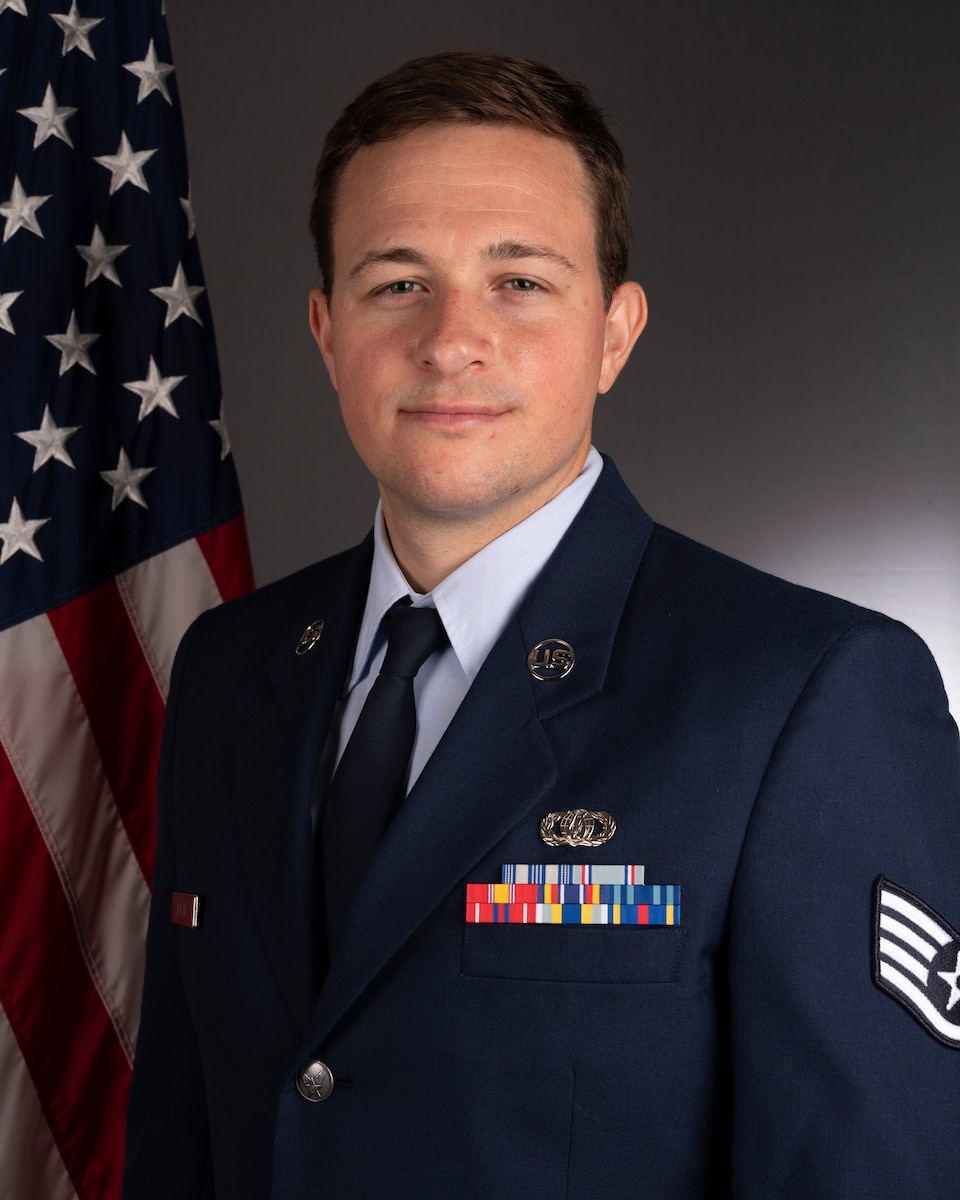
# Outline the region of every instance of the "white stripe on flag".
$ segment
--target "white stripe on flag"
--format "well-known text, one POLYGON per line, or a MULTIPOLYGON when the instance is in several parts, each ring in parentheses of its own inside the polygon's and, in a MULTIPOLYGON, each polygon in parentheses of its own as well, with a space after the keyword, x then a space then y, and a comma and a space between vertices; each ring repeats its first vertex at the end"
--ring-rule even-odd
POLYGON ((927 961, 932 961, 938 949, 901 922, 881 912, 879 922, 880 929, 896 937, 910 946, 927 961))
POLYGON ((196 541, 190 539, 127 570, 116 577, 116 583, 161 695, 166 700, 175 652, 186 630, 199 613, 221 603, 221 596, 206 560, 196 541))
POLYGON ((887 962, 880 962, 880 975, 915 1005, 934 1028, 953 1044, 960 1045, 960 1023, 954 1024, 946 1019, 922 991, 905 976, 887 962))
POLYGON ((138 1025, 149 892, 122 825, 72 676, 45 614, 0 633, 0 740, 15 771, 61 881, 77 927, 78 940, 96 986, 131 1062, 138 1025))
POLYGON ((894 892, 881 888, 881 906, 895 910, 904 916, 921 929, 940 946, 946 945, 951 939, 951 935, 919 908, 894 892))
POLYGON ((46 1120, 34 1085, 6 1016, 0 1008, 0 1151, 0 1161, 3 1165, 3 1200, 77 1200, 77 1196, 46 1120))
POLYGON ((926 987, 929 980, 929 970, 918 960, 896 943, 881 937, 879 941, 879 950, 881 954, 894 961, 912 974, 926 987))

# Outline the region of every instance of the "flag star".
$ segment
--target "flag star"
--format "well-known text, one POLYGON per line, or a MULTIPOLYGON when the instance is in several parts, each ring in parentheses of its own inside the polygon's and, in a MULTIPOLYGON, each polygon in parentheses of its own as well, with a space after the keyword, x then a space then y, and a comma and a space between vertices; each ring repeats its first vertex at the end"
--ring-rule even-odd
POLYGON ((13 12, 26 16, 27 12, 25 0, 0 0, 0 13, 8 9, 13 12))
POLYGON ((152 354, 149 360, 147 377, 143 380, 123 383, 123 387, 139 396, 141 400, 138 421, 142 422, 144 418, 157 408, 161 408, 173 416, 179 417, 170 394, 186 377, 185 375, 165 377, 161 376, 152 354))
POLYGON ((133 468, 125 452, 121 447, 116 469, 100 472, 101 477, 113 488, 112 511, 116 509, 123 500, 129 499, 144 508, 148 507, 140 491, 139 484, 157 468, 133 468))
POLYGON ((192 202, 192 183, 188 187, 188 194, 186 198, 180 198, 180 203, 186 215, 188 230, 188 238, 194 238, 196 233, 196 228, 192 202))
POLYGON ((21 290, 16 292, 0 293, 0 329, 15 335, 12 319, 9 314, 9 310, 12 305, 23 293, 21 290))
POLYGON ((194 299, 206 290, 203 286, 192 286, 187 283, 182 263, 178 264, 171 286, 150 289, 151 293, 163 300, 168 305, 164 325, 165 329, 182 315, 186 315, 202 325, 202 321, 195 308, 194 299))
POLYGON ((960 1001, 960 976, 960 952, 958 952, 956 964, 954 971, 950 972, 937 972, 938 976, 950 985, 950 994, 946 1004, 946 1011, 951 1011, 956 1004, 960 1001))
POLYGON ((229 435, 224 417, 224 411, 222 402, 218 419, 208 421, 208 423, 217 433, 221 440, 221 449, 220 460, 223 461, 230 454, 231 446, 229 435))
POLYGON ((64 36, 62 56, 66 56, 71 50, 78 49, 89 57, 95 60, 95 56, 90 46, 89 33, 97 25, 102 22, 104 18, 82 18, 79 13, 76 0, 72 0, 71 7, 68 14, 50 14, 51 18, 56 22, 63 32, 64 36))
POLYGON ((18 177, 15 177, 10 199, 5 203, 0 205, 0 215, 5 216, 6 220, 3 238, 3 242, 8 241, 20 228, 25 228, 42 238, 43 236, 36 214, 37 209, 49 199, 50 195, 28 196, 24 191, 18 177))
POLYGON ((95 224, 90 245, 77 245, 76 249, 87 264, 85 287, 101 276, 118 286, 122 286, 114 265, 115 261, 130 245, 107 245, 99 226, 95 224))
POLYGON ((95 161, 112 172, 109 194, 112 195, 126 184, 130 183, 143 190, 149 192, 149 188, 143 174, 142 167, 157 151, 153 149, 141 151, 134 151, 125 132, 123 132, 116 155, 95 156, 95 161))
POLYGON ((37 430, 19 432, 15 435, 35 448, 35 455, 32 469, 34 473, 49 461, 58 461, 72 468, 76 467, 64 443, 82 427, 58 427, 54 421, 48 405, 44 409, 41 425, 37 430))
POLYGON ((95 333, 80 333, 74 309, 65 333, 59 334, 45 335, 45 339, 57 348, 61 353, 59 372, 61 376, 74 366, 78 364, 91 373, 97 374, 87 349, 101 336, 95 333))
POLYGON ((123 64, 125 69, 138 77, 139 83, 137 101, 138 105, 153 92, 158 91, 168 103, 173 104, 165 80, 174 69, 173 65, 159 62, 156 55, 153 39, 151 39, 144 59, 123 64))
POLYGON ((42 562, 43 559, 34 542, 35 533, 51 518, 26 520, 23 516, 17 500, 13 499, 7 523, 0 523, 0 539, 4 543, 0 555, 0 565, 4 564, 20 550, 42 562))
POLYGON ((66 121, 78 111, 75 107, 58 106, 52 86, 48 82, 42 105, 22 108, 16 111, 35 123, 34 150, 51 137, 57 137, 72 148, 73 143, 66 129, 66 121))

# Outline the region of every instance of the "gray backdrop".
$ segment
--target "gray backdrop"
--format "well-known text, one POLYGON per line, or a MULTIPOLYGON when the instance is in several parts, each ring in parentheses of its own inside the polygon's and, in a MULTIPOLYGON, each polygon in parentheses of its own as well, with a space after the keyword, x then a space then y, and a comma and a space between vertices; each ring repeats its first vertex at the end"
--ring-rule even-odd
POLYGON ((257 578, 261 584, 359 539, 369 525, 376 493, 340 428, 336 403, 306 325, 306 292, 317 281, 305 227, 310 180, 324 131, 363 84, 409 57, 442 49, 477 48, 540 58, 583 80, 608 112, 631 164, 636 241, 632 272, 649 293, 651 321, 615 390, 599 402, 595 434, 653 517, 755 565, 889 612, 916 627, 934 648, 956 710, 960 707, 960 411, 957 340, 960 329, 960 94, 958 84, 956 3, 689 3, 682 0, 491 0, 462 12, 445 0, 344 4, 279 0, 166 0, 187 127, 195 209, 218 336, 228 418, 245 499, 257 578))

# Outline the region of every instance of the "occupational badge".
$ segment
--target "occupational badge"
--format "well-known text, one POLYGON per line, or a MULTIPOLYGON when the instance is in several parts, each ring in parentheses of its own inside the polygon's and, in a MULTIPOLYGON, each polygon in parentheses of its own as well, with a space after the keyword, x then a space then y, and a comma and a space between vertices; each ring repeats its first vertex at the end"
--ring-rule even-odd
POLYGON ((541 839, 550 846, 597 847, 605 844, 614 836, 617 827, 615 819, 609 812, 578 809, 559 812, 551 812, 542 818, 539 830, 541 839))

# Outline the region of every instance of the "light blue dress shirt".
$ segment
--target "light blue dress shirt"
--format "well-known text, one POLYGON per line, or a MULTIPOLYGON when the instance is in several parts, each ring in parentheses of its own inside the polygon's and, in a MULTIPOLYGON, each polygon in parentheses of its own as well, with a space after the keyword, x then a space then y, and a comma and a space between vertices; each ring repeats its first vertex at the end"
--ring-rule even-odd
POLYGON ((369 587, 351 670, 329 732, 320 771, 322 794, 344 749, 384 658, 387 636, 384 615, 395 602, 409 595, 415 607, 437 607, 450 643, 429 658, 413 681, 417 710, 417 731, 407 782, 408 792, 439 742, 490 651, 589 495, 603 467, 599 453, 592 446, 580 474, 556 497, 476 553, 427 594, 416 593, 407 582, 393 554, 379 504, 374 525, 374 554, 369 587))

